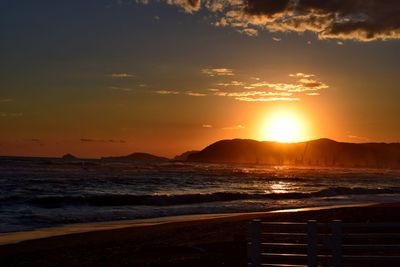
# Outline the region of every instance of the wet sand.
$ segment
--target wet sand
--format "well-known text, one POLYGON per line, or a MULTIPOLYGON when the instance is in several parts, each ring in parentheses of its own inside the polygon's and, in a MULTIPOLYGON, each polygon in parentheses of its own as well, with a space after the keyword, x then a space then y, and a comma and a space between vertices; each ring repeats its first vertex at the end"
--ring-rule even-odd
POLYGON ((291 210, 271 212, 179 216, 142 220, 89 224, 84 224, 45 229, 34 231, 0 235, 0 254, 1 266, 208 266, 246 266, 247 259, 246 252, 246 223, 252 219, 261 218, 271 221, 291 221, 304 222, 309 219, 314 219, 324 223, 338 218, 348 222, 400 222, 400 204, 369 204, 362 206, 355 206, 291 210))

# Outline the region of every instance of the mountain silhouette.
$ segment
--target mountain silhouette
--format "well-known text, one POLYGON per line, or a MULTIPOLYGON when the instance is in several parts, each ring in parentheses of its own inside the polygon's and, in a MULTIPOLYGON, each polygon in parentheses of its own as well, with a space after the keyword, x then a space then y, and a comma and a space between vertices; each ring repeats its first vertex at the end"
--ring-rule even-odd
POLYGON ((342 167, 384 168, 395 169, 400 169, 400 143, 350 143, 338 142, 325 138, 305 142, 293 143, 283 143, 242 139, 222 140, 214 143, 208 146, 199 152, 188 155, 187 160, 195 162, 226 163, 246 163, 257 164, 280 165, 311 166, 342 167))
POLYGON ((148 153, 137 152, 126 156, 108 157, 104 157, 100 158, 103 160, 112 161, 137 161, 154 162, 158 162, 169 161, 169 159, 168 158, 156 156, 148 153))
POLYGON ((73 155, 68 153, 68 154, 63 155, 61 158, 65 160, 78 160, 78 159, 77 157, 73 155))

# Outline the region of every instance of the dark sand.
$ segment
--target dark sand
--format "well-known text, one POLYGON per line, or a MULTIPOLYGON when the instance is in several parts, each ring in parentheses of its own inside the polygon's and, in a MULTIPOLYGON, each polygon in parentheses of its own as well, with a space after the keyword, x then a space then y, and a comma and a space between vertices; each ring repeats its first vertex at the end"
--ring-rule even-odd
POLYGON ((336 219, 340 219, 346 222, 400 222, 400 204, 381 204, 372 206, 336 208, 332 209, 291 212, 246 214, 225 216, 214 218, 173 220, 167 223, 142 224, 118 229, 102 230, 24 241, 19 243, 0 246, 0 266, 246 266, 247 261, 246 250, 246 223, 254 218, 263 218, 270 221, 293 221, 304 222, 309 219, 314 219, 324 223, 336 219))

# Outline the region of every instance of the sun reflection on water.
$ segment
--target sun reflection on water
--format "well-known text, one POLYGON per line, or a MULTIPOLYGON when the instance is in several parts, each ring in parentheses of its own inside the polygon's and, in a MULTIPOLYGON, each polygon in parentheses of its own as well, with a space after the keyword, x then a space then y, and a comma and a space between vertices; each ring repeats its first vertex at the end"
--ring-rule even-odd
POLYGON ((291 183, 287 183, 285 182, 280 181, 278 182, 271 184, 270 188, 272 193, 280 193, 278 194, 284 193, 288 193, 290 188, 291 183))

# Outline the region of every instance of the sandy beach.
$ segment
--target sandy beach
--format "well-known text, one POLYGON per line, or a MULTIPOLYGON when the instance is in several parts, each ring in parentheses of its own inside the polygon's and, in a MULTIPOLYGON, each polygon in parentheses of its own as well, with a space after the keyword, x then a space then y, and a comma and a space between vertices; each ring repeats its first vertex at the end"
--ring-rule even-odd
POLYGON ((324 223, 336 219, 340 219, 346 222, 400 222, 400 204, 369 204, 358 206, 345 206, 339 207, 290 210, 276 212, 182 216, 133 221, 127 221, 108 223, 75 225, 55 228, 44 229, 36 231, 0 235, 0 253, 2 260, 2 266, 206 266, 246 266, 247 259, 246 250, 246 225, 251 219, 260 218, 270 221, 290 221, 303 222, 309 219, 314 219, 324 223))

